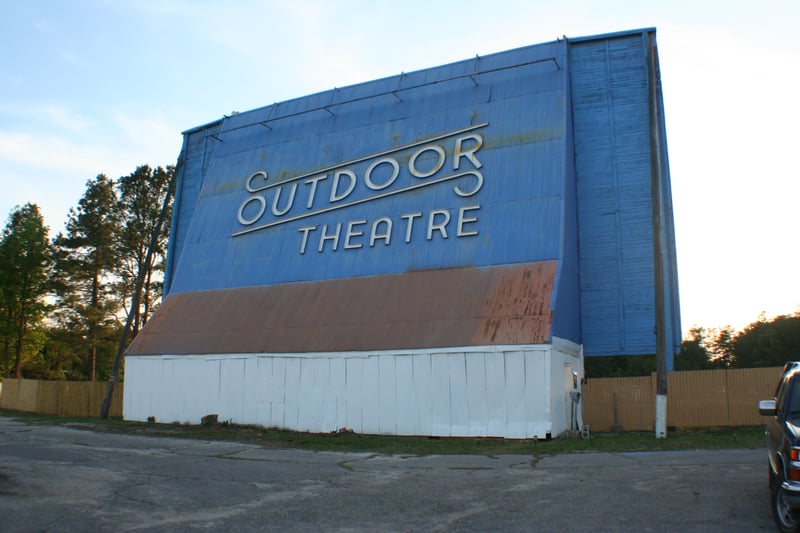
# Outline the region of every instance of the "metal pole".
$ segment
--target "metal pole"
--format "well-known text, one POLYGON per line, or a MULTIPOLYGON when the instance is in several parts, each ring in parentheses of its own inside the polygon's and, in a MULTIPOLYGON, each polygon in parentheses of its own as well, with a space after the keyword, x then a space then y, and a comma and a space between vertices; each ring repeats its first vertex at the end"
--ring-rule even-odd
POLYGON ((127 344, 135 311, 138 307, 145 276, 150 267, 155 248, 168 210, 180 164, 180 159, 170 180, 161 210, 151 236, 145 260, 138 273, 130 309, 118 347, 117 353, 109 379, 100 417, 107 420, 114 388, 127 344))

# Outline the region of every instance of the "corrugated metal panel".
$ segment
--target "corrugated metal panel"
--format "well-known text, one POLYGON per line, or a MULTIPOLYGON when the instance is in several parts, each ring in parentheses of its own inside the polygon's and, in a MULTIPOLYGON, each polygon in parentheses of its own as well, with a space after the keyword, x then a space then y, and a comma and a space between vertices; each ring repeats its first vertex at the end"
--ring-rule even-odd
POLYGON ((179 293, 167 297, 159 310, 129 348, 128 355, 155 354, 263 353, 337 351, 513 344, 536 344, 548 342, 550 334, 550 304, 556 268, 555 261, 490 268, 471 268, 415 272, 405 274, 210 291, 179 293))

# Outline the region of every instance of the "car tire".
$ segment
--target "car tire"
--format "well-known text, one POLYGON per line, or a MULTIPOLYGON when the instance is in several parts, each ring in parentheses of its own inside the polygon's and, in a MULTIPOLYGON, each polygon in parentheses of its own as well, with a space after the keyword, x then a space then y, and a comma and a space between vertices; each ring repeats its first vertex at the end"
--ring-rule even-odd
POLYGON ((785 499, 782 484, 785 477, 781 474, 774 476, 770 469, 771 493, 771 508, 772 514, 779 531, 786 533, 800 533, 800 515, 791 511, 785 499))

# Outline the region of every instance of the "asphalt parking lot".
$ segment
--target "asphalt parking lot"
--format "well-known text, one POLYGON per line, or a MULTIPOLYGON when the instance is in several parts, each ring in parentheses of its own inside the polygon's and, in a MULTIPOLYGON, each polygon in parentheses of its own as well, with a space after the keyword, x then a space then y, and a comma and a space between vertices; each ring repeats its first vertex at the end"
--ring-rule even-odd
POLYGON ((249 444, 102 433, 61 426, 28 425, 0 415, 0 531, 322 531, 345 532, 378 531, 499 531, 746 532, 775 530, 770 514, 764 450, 736 450, 638 453, 596 453, 538 457, 525 455, 477 456, 396 456, 266 449, 249 444))

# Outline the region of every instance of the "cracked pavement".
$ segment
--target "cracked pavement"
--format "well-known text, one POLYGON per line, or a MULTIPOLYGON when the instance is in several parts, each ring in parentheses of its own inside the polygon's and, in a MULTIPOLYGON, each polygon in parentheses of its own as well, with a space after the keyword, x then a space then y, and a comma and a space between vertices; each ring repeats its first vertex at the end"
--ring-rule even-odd
POLYGON ((408 456, 267 449, 251 444, 95 432, 62 426, 27 425, 0 415, 0 532, 133 531, 420 531, 664 531, 771 531, 765 450, 738 450, 537 456, 510 455, 408 456))

